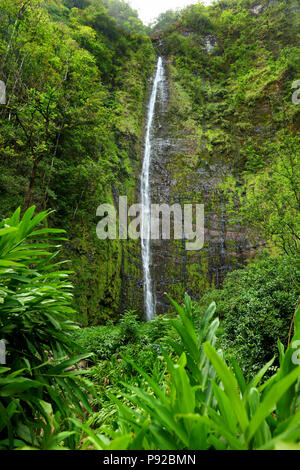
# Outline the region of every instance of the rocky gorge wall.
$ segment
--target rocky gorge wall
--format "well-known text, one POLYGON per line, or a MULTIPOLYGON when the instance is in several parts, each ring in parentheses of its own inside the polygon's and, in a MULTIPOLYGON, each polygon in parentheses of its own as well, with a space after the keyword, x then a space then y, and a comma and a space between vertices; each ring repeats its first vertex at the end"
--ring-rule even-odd
MULTIPOLYGON (((293 2, 272 2, 262 0, 263 8, 255 9, 253 1, 243 0, 243 2, 220 3, 204 11, 200 4, 189 8, 178 22, 163 32, 155 33, 152 39, 157 55, 164 56, 165 80, 159 91, 152 134, 153 151, 151 169, 152 203, 169 204, 199 203, 205 205, 205 245, 200 251, 186 251, 184 240, 157 240, 151 242, 152 256, 151 269, 157 314, 166 313, 169 308, 167 293, 180 303, 186 291, 197 301, 212 286, 220 287, 227 272, 242 266, 264 246, 264 242, 243 227, 233 223, 232 207, 228 206, 224 186, 224 179, 230 174, 238 184, 242 184, 243 174, 248 171, 253 174, 268 163, 273 157, 268 149, 268 142, 280 142, 285 133, 294 134, 299 126, 299 114, 291 99, 291 85, 297 77, 296 48, 297 17, 292 7, 293 2)), ((134 310, 143 318, 143 279, 140 240, 118 240, 103 243, 100 257, 94 260, 95 271, 91 272, 90 282, 96 284, 88 301, 93 303, 93 312, 99 311, 102 323, 110 318, 115 320, 127 309, 134 310)), ((113 188, 111 197, 117 208, 119 196, 127 195, 129 204, 140 202, 140 179, 142 167, 146 110, 154 74, 148 83, 148 93, 140 95, 133 91, 133 105, 124 117, 124 134, 120 143, 124 140, 128 158, 127 165, 130 170, 130 178, 113 188), (135 114, 134 106, 144 104, 144 120, 138 117, 139 132, 133 132, 127 124, 135 114)), ((98 319, 87 312, 88 322, 96 324, 98 319)), ((137 69, 135 76, 135 82, 144 70, 137 69)), ((84 289, 87 284, 84 278, 81 284, 84 289)))

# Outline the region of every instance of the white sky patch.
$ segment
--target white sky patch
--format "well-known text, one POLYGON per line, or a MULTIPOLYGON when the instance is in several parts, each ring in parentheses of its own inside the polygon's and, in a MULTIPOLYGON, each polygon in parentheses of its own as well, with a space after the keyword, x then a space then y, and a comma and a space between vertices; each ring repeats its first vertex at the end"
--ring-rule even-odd
MULTIPOLYGON (((175 10, 178 8, 182 8, 189 5, 199 3, 199 0, 128 0, 128 2, 132 8, 138 11, 140 17, 145 24, 148 24, 156 18, 159 14, 171 9, 175 10)), ((204 0, 203 4, 207 5, 212 4, 213 0, 204 0)))

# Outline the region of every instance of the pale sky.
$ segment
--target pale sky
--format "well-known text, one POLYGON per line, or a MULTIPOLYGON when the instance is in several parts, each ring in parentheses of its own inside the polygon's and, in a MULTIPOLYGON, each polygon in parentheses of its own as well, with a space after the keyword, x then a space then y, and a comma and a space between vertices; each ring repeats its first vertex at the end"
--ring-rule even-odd
MULTIPOLYGON (((176 8, 182 8, 186 6, 191 4, 198 3, 198 0, 128 0, 128 2, 132 7, 139 12, 139 15, 145 24, 147 24, 153 20, 161 13, 166 11, 170 9, 176 10, 176 8)), ((202 2, 206 5, 211 4, 213 0, 205 0, 202 2)))

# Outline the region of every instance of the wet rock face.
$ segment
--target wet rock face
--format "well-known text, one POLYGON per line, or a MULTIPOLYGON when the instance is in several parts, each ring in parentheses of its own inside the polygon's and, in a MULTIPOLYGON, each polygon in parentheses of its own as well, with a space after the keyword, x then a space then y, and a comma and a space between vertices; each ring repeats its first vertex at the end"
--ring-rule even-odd
MULTIPOLYGON (((152 146, 152 154, 150 178, 151 184, 151 204, 180 204, 182 208, 184 204, 204 204, 205 214, 205 245, 200 251, 186 251, 185 240, 164 240, 151 240, 151 269, 157 314, 164 314, 171 308, 165 292, 181 303, 185 292, 187 291, 193 299, 198 300, 210 285, 220 286, 227 272, 244 263, 245 259, 253 254, 253 250, 244 231, 237 227, 229 226, 226 211, 226 205, 216 190, 223 174, 229 171, 225 163, 217 160, 208 162, 201 158, 201 141, 195 128, 184 121, 182 115, 173 108, 176 101, 169 74, 168 62, 164 58, 165 78, 159 87, 151 138, 152 146)), ((126 282, 126 290, 123 295, 124 302, 130 298, 136 302, 142 302, 142 278, 134 280, 131 289, 126 282)))

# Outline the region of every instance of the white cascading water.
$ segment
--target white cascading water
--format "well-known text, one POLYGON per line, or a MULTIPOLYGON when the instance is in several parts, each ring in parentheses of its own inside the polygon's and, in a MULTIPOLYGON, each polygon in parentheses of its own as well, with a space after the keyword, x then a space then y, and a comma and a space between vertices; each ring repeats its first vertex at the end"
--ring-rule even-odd
POLYGON ((154 301, 152 287, 152 281, 150 268, 151 260, 151 205, 150 176, 151 152, 152 154, 151 141, 151 132, 152 128, 159 83, 163 80, 163 76, 164 72, 163 67, 162 58, 158 57, 157 66, 155 78, 151 95, 148 109, 144 156, 141 178, 141 201, 143 209, 141 216, 141 247, 144 282, 144 297, 146 317, 148 321, 152 319, 154 315, 154 301))

